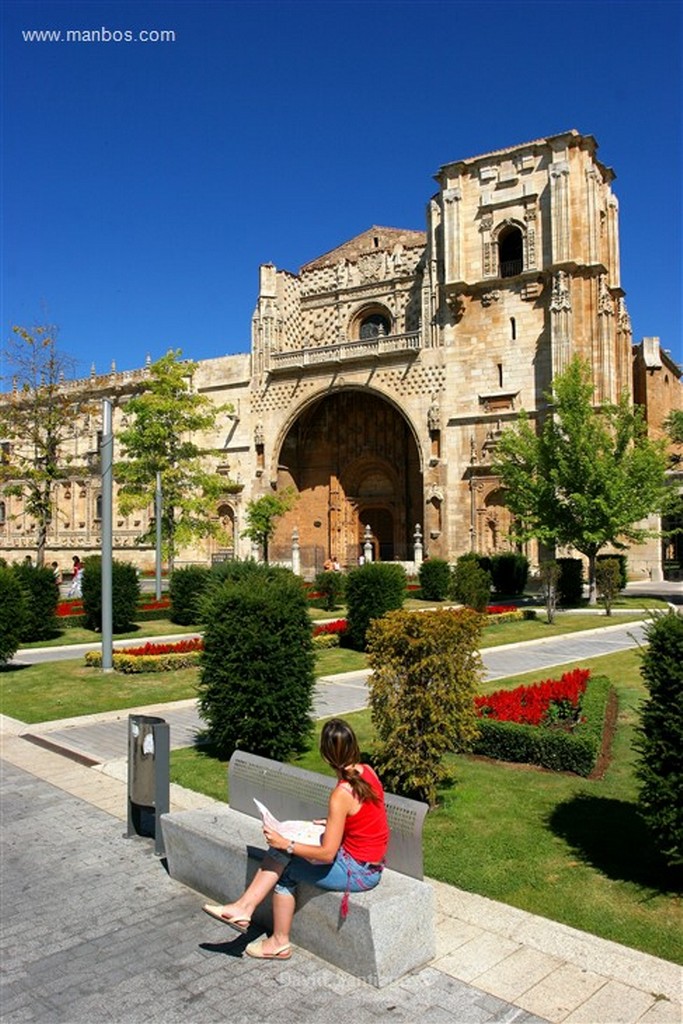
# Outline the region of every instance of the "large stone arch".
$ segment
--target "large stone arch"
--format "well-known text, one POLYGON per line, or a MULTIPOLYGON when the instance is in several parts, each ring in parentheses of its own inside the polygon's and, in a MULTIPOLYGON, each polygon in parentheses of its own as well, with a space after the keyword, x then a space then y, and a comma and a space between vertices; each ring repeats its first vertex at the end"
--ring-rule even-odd
POLYGON ((285 560, 290 556, 292 529, 298 529, 302 569, 307 575, 320 569, 327 558, 337 558, 343 566, 357 565, 367 524, 372 528, 374 556, 386 560, 411 560, 414 524, 423 520, 422 456, 411 424, 395 405, 379 393, 368 388, 342 388, 318 396, 296 412, 283 431, 278 447, 277 488, 294 487, 299 497, 295 506, 280 522, 271 546, 272 558, 285 560))

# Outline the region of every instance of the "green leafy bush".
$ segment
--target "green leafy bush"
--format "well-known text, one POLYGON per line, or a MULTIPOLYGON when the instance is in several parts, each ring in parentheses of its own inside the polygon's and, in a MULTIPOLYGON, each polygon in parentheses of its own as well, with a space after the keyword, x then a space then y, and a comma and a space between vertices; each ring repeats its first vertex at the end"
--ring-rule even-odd
POLYGON ((683 754, 683 618, 672 611, 658 616, 647 626, 646 633, 649 646, 644 651, 641 672, 649 696, 642 708, 638 741, 639 759, 636 772, 641 784, 639 806, 659 849, 670 865, 683 865, 683 754))
POLYGON ((336 571, 324 571, 317 574, 314 581, 314 590, 322 595, 322 607, 327 610, 331 611, 340 606, 343 602, 345 590, 346 578, 342 572, 336 571))
POLYGON ((447 776, 442 761, 445 753, 453 749, 468 750, 479 732, 474 700, 481 673, 481 663, 478 647, 483 617, 470 610, 441 610, 432 612, 395 611, 373 621, 368 631, 368 662, 373 671, 369 681, 369 701, 372 718, 381 746, 375 763, 386 785, 393 791, 435 804, 438 784, 447 776))
POLYGON ((611 553, 607 554, 597 554, 596 565, 602 561, 609 559, 616 560, 619 565, 619 589, 622 590, 626 587, 628 580, 628 558, 626 554, 620 553, 611 553))
MULTIPOLYGON (((112 565, 112 632, 123 632, 135 621, 140 593, 140 585, 135 567, 131 563, 113 560, 112 565)), ((102 560, 100 556, 92 556, 85 559, 82 582, 82 597, 85 616, 85 626, 90 629, 101 630, 102 626, 102 560)))
POLYGON ((523 594, 528 579, 529 569, 528 559, 523 554, 516 552, 507 552, 495 555, 491 559, 491 574, 493 587, 496 593, 514 596, 523 594))
POLYGON ((405 596, 406 576, 403 566, 393 563, 373 562, 354 569, 348 574, 346 591, 347 609, 347 630, 345 638, 349 645, 357 650, 365 650, 367 628, 373 620, 381 617, 388 612, 402 608, 405 596))
POLYGON ((483 612, 489 603, 491 588, 491 574, 482 567, 479 556, 474 553, 469 553, 459 557, 453 570, 452 579, 452 595, 456 600, 470 608, 483 612))
POLYGON ((4 665, 13 658, 19 646, 24 627, 26 610, 24 593, 16 574, 3 564, 0 568, 0 665, 4 665))
POLYGON ((24 594, 25 612, 21 638, 22 642, 30 642, 50 638, 56 632, 57 626, 56 611, 59 598, 59 591, 52 569, 48 567, 38 567, 23 563, 11 567, 24 594))
POLYGON ((607 677, 590 677, 581 704, 583 722, 570 732, 544 726, 518 724, 486 717, 479 720, 479 736, 474 745, 474 754, 512 762, 533 764, 555 771, 570 771, 582 776, 589 776, 594 768, 601 749, 603 732, 611 685, 607 677))
POLYGON ((199 688, 199 705, 207 726, 207 738, 219 756, 227 758, 238 748, 280 760, 306 748, 312 725, 310 716, 314 683, 314 656, 306 596, 301 580, 288 570, 264 565, 250 571, 236 582, 228 580, 210 589, 204 600, 204 650, 199 688))
POLYGON ((211 571, 208 567, 200 566, 187 566, 175 570, 171 575, 169 583, 169 592, 171 603, 170 619, 174 623, 182 625, 191 625, 200 621, 200 602, 205 593, 211 577, 211 571))
POLYGON ((430 558, 422 563, 419 570, 419 581, 421 589, 422 598, 431 601, 443 601, 449 596, 451 581, 451 571, 449 563, 445 560, 437 558, 430 558))

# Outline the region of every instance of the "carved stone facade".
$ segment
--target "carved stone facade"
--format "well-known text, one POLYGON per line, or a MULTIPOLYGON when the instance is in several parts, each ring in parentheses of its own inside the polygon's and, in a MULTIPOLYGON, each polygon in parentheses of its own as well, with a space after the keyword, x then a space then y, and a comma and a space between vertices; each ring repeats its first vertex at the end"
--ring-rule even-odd
MULTIPOLYGON (((416 523, 421 527, 426 555, 454 558, 471 549, 487 553, 506 549, 509 515, 491 465, 497 438, 522 407, 535 416, 554 377, 576 352, 592 362, 599 399, 614 401, 623 389, 633 392, 632 337, 619 271, 618 203, 612 191, 613 172, 598 160, 596 140, 572 131, 442 166, 435 176, 439 188, 427 205, 426 231, 374 227, 291 273, 264 263, 252 326, 252 353, 200 361, 193 384, 219 404, 231 403, 236 412, 222 422, 219 436, 203 439, 215 452, 216 465, 244 486, 240 495, 226 495, 215 512, 226 530, 222 541, 184 553, 186 560, 205 561, 221 551, 247 557, 252 548, 242 537, 244 506, 251 498, 291 485, 300 493, 298 503, 280 522, 269 551, 274 559, 291 562, 293 532, 297 530, 302 572, 311 576, 329 556, 354 565, 362 551, 365 526, 372 527, 374 557, 411 561, 416 523)), ((95 486, 86 480, 66 484, 52 546, 57 558, 99 546, 95 486)), ((8 496, 0 529, 0 547, 15 557, 31 547, 31 528, 8 496)), ((85 382, 95 394, 115 398, 114 431, 125 414, 125 395, 144 381, 143 371, 85 382)), ((152 552, 132 546, 147 522, 114 514, 115 548, 140 564, 150 564, 152 552)), ((679 371, 671 366, 671 407, 680 407, 679 371)))

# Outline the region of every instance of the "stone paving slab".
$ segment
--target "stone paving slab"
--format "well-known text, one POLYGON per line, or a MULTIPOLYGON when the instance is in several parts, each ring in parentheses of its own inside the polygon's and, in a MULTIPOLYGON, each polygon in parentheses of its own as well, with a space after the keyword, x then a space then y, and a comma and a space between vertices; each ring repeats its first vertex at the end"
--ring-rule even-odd
POLYGON ((2 953, 4 970, 0 1002, 2 1022, 147 1024, 153 1022, 260 1024, 328 1024, 340 1006, 349 1024, 423 1021, 427 1024, 487 1024, 495 1021, 513 1024, 543 1024, 542 1018, 428 967, 380 990, 330 967, 311 954, 296 948, 291 961, 260 963, 242 955, 246 940, 209 921, 200 911, 201 897, 168 877, 148 840, 124 838, 121 821, 5 761, 3 765, 4 827, 2 831, 2 953))

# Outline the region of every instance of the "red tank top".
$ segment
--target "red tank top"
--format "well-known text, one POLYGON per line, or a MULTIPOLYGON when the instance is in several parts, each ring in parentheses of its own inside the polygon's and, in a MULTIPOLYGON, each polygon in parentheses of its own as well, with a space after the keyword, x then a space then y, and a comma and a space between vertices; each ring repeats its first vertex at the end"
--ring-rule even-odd
MULTIPOLYGON (((358 862, 379 863, 384 859, 389 841, 390 832, 387 820, 382 784, 371 767, 364 764, 362 776, 371 786, 379 798, 378 804, 370 800, 361 801, 359 810, 346 818, 342 840, 342 847, 358 862)), ((339 785, 348 785, 340 781, 339 785)))

